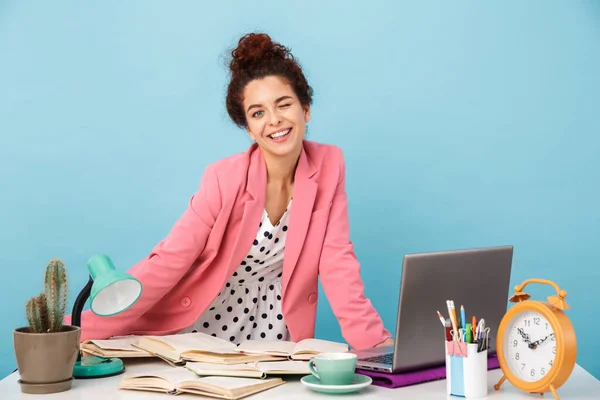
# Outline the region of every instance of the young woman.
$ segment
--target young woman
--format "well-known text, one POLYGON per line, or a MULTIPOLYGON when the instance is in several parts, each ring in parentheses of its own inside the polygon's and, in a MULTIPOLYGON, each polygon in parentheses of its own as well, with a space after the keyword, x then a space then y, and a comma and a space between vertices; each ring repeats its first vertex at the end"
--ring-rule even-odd
POLYGON ((310 120, 312 91, 299 65, 289 51, 265 34, 248 34, 240 39, 230 62, 231 76, 226 99, 227 111, 233 122, 247 131, 253 143, 248 150, 211 164, 206 169, 199 188, 190 201, 188 207, 169 233, 149 254, 129 271, 143 284, 143 295, 131 308, 121 314, 109 317, 99 317, 86 310, 82 316, 82 340, 107 338, 115 335, 138 334, 162 335, 183 332, 200 331, 238 343, 245 339, 296 340, 314 336, 319 276, 327 297, 340 324, 343 337, 355 350, 392 344, 391 334, 384 328, 381 318, 365 296, 358 263, 350 240, 343 154, 338 147, 305 140, 306 125, 310 120))

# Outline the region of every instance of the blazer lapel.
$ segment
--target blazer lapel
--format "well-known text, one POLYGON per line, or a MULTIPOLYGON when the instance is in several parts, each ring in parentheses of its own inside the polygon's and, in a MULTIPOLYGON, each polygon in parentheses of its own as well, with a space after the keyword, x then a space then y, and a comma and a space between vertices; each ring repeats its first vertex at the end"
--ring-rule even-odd
POLYGON ((227 279, 232 275, 245 257, 256 235, 265 205, 266 187, 266 166, 260 150, 254 144, 249 151, 249 160, 248 173, 246 179, 246 193, 250 196, 244 205, 244 209, 235 244, 232 253, 226 278, 227 279))
POLYGON ((312 180, 316 170, 303 148, 300 156, 296 170, 294 183, 293 202, 290 212, 289 230, 287 235, 284 253, 283 276, 282 290, 285 291, 297 262, 304 243, 316 195, 318 184, 312 180))

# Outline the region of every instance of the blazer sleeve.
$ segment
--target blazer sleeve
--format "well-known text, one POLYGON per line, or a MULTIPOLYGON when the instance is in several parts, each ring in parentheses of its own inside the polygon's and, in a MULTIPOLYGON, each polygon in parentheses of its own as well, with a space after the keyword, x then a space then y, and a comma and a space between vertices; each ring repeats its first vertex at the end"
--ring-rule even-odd
POLYGON ((331 207, 319 266, 319 273, 325 294, 340 324, 343 337, 351 347, 359 350, 373 347, 392 336, 384 327, 382 320, 370 301, 364 294, 364 286, 360 274, 360 265, 356 257, 349 235, 348 201, 345 186, 345 163, 342 152, 339 148, 340 174, 331 207))
MULTIPOLYGON (((136 303, 130 308, 122 313, 108 317, 101 317, 94 314, 89 310, 83 312, 81 317, 82 331, 81 340, 94 339, 102 339, 117 335, 123 334, 135 323, 136 319, 146 312, 173 288, 188 271, 202 252, 221 207, 221 199, 218 178, 214 167, 211 163, 205 170, 199 188, 191 198, 183 213, 175 223, 165 238, 152 249, 150 254, 127 271, 142 283, 142 294, 136 303)), ((70 325, 71 315, 65 317, 65 323, 70 325)))

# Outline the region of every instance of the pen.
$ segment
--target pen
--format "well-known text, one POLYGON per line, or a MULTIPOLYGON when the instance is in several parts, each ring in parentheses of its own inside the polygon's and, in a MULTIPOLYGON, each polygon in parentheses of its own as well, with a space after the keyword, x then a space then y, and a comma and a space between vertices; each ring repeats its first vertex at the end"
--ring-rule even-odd
POLYGON ((446 341, 452 341, 453 339, 451 332, 451 324, 449 318, 445 323, 445 327, 446 341))
POLYGON ((437 314, 439 318, 442 323, 443 326, 446 326, 446 322, 444 318, 438 310, 437 313, 437 314))
POLYGON ((476 339, 475 337, 476 329, 476 318, 474 315, 472 318, 472 324, 473 338, 476 339))
POLYGON ((461 310, 460 308, 461 316, 461 326, 462 328, 466 328, 466 320, 464 307, 465 306, 461 305, 461 310))
POLYGON ((476 330, 477 334, 477 339, 479 340, 483 339, 483 335, 485 328, 485 321, 482 317, 478 322, 476 330))

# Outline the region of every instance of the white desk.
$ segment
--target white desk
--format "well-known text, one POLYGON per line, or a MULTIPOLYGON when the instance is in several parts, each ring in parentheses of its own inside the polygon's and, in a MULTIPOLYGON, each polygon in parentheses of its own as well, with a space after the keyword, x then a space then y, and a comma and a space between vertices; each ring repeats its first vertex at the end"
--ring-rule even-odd
MULTIPOLYGON (((71 391, 44 395, 31 395, 21 393, 16 372, 0 381, 0 398, 4 400, 27 400, 34 399, 57 400, 155 400, 175 398, 179 400, 208 399, 197 395, 188 395, 170 396, 166 394, 127 390, 120 390, 116 388, 122 376, 89 380, 74 380, 71 391)), ((327 399, 332 400, 345 398, 377 400, 394 399, 417 399, 422 400, 447 399, 446 392, 446 381, 442 380, 394 389, 388 389, 372 385, 359 392, 348 395, 327 395, 314 392, 300 383, 298 378, 290 378, 284 385, 247 397, 248 400, 259 400, 282 399, 290 400, 315 399, 327 399)), ((577 365, 569 380, 558 391, 561 400, 591 400, 600 398, 600 382, 582 368, 577 365)), ((497 369, 489 372, 489 391, 488 398, 501 400, 542 399, 538 396, 527 395, 517 391, 507 380, 498 392, 493 387, 501 375, 501 371, 497 369)), ((124 361, 129 372, 134 372, 141 362, 124 361)), ((549 392, 542 398, 548 400, 553 398, 549 392)), ((143 365, 153 361, 142 361, 143 365)), ((455 396, 450 399, 461 399, 455 396)))

